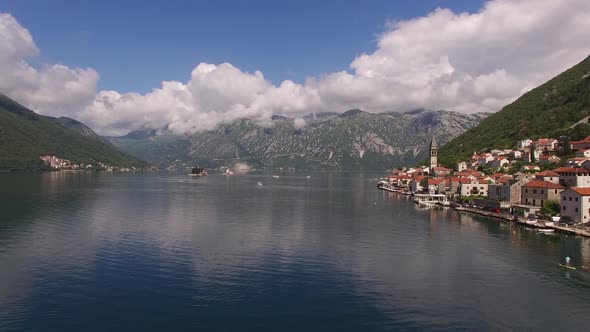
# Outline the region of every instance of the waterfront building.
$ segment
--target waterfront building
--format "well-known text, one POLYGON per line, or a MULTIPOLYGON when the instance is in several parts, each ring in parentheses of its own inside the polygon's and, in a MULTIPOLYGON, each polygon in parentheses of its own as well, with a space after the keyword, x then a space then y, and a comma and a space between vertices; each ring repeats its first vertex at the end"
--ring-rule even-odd
POLYGON ((532 180, 524 185, 522 188, 522 194, 521 203, 527 205, 538 206, 542 207, 547 201, 552 200, 559 201, 560 197, 560 193, 565 189, 562 185, 547 181, 536 180, 532 180))
POLYGON ((462 197, 474 195, 484 196, 488 196, 488 182, 484 180, 485 181, 476 180, 472 180, 467 183, 460 183, 460 194, 462 197))
POLYGON ((560 194, 561 215, 570 217, 574 223, 586 223, 590 221, 590 188, 573 187, 565 190, 560 194))
POLYGON ((490 199, 507 202, 515 204, 519 204, 521 202, 522 192, 522 187, 533 179, 533 176, 529 174, 521 174, 516 178, 512 179, 508 179, 505 183, 499 179, 498 183, 488 185, 488 195, 490 199))

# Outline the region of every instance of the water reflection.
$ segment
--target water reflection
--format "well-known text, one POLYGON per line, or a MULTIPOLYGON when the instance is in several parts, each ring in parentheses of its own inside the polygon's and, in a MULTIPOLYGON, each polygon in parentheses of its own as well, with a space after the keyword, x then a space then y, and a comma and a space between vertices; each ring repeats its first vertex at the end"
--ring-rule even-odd
POLYGON ((274 178, 263 173, 229 177, 212 176, 196 179, 168 173, 152 174, 45 173, 0 176, 4 220, 0 224, 0 328, 64 329, 63 321, 69 319, 69 328, 88 329, 88 321, 100 321, 96 329, 129 328, 156 329, 174 328, 271 329, 424 329, 443 328, 488 329, 579 328, 586 317, 589 275, 561 270, 556 265, 568 254, 576 265, 590 265, 589 240, 561 235, 543 235, 521 227, 441 208, 417 209, 408 197, 376 190, 370 174, 344 173, 316 173, 311 179, 295 174, 274 178), (566 322, 538 312, 551 312, 570 316, 566 322))

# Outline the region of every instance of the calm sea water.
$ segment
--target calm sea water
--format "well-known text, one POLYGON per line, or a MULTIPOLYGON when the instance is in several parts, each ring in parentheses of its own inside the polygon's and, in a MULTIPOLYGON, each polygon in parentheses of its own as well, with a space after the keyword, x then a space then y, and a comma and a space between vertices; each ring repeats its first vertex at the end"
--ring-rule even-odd
POLYGON ((194 178, 174 173, 126 174, 68 173, 0 174, 0 330, 56 331, 133 330, 153 331, 198 329, 227 331, 424 330, 456 329, 479 330, 587 330, 590 314, 590 272, 561 270, 556 264, 569 254, 575 266, 590 265, 590 241, 563 235, 542 235, 528 229, 461 214, 449 209, 418 209, 406 197, 377 190, 374 179, 378 174, 338 173, 282 174, 279 179, 267 174, 194 178))

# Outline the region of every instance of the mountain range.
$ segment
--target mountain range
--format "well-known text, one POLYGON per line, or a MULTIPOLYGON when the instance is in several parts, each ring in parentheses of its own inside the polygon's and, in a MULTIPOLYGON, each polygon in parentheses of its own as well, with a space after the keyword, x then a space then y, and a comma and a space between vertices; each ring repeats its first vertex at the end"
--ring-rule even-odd
POLYGON ((230 166, 239 162, 245 162, 257 168, 280 168, 292 167, 300 169, 382 170, 388 168, 415 164, 426 156, 429 142, 433 135, 442 145, 466 130, 475 126, 489 114, 463 114, 445 111, 416 110, 404 113, 389 113, 373 114, 356 109, 341 113, 326 113, 314 114, 302 117, 306 124, 302 126, 294 119, 276 115, 272 119, 272 125, 262 125, 251 119, 242 119, 218 126, 214 129, 189 135, 177 135, 148 128, 132 132, 122 137, 111 137, 106 139, 127 153, 161 167, 189 165, 202 165, 207 167, 230 166))
POLYGON ((41 167, 39 155, 52 154, 76 162, 93 163, 102 162, 117 166, 145 166, 146 162, 162 167, 180 167, 198 165, 208 167, 231 166, 237 163, 246 163, 258 168, 277 168, 363 170, 379 170, 418 163, 426 157, 429 140, 434 136, 442 147, 439 152, 439 161, 450 167, 458 160, 465 159, 475 151, 513 147, 517 140, 529 138, 552 137, 575 140, 590 135, 590 56, 578 64, 540 86, 530 91, 492 115, 480 113, 470 114, 419 109, 403 113, 396 112, 375 114, 356 109, 341 113, 322 113, 305 116, 302 121, 278 115, 273 116, 270 125, 246 118, 218 125, 215 129, 187 135, 177 135, 160 128, 142 128, 121 137, 102 137, 83 124, 73 119, 63 117, 57 118, 39 115, 5 96, 0 94, 0 170, 21 169, 37 169, 41 167))

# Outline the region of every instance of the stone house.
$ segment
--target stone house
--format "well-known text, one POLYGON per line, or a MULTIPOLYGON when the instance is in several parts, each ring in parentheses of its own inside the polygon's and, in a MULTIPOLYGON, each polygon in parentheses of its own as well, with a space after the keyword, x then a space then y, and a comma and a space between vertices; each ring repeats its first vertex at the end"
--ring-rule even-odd
POLYGON ((522 188, 522 192, 521 203, 528 205, 538 206, 542 207, 544 203, 550 200, 559 201, 560 199, 560 193, 566 188, 556 183, 546 181, 536 180, 532 180, 524 185, 522 188))
POLYGON ((571 187, 565 190, 560 194, 561 215, 570 217, 575 223, 586 223, 590 221, 590 188, 571 187))

